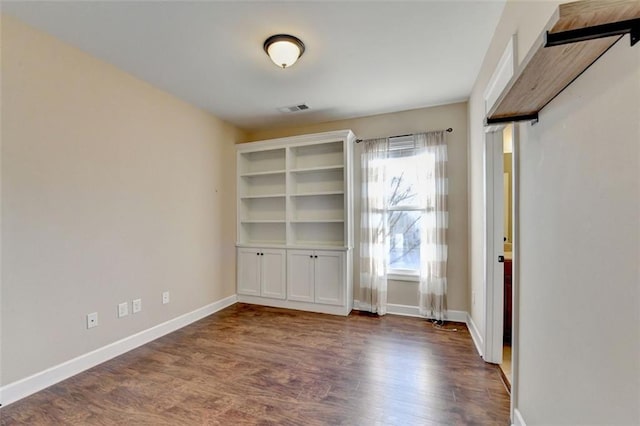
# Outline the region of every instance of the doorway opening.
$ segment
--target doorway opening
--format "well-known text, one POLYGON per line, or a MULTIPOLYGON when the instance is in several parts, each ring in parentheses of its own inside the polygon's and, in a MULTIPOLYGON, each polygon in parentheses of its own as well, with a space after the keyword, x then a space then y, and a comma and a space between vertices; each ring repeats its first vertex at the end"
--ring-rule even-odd
POLYGON ((503 150, 503 190, 504 244, 503 248, 504 256, 503 305, 502 355, 500 366, 501 376, 510 392, 513 379, 512 356, 512 351, 513 295, 512 287, 513 255, 513 235, 514 235, 513 224, 513 124, 509 124, 502 130, 503 150))
POLYGON ((484 234, 485 272, 485 337, 483 359, 498 366, 496 373, 501 376, 507 389, 511 394, 511 403, 512 411, 517 399, 518 365, 518 314, 517 309, 518 289, 517 283, 518 257, 518 128, 513 123, 485 128, 485 180, 484 184, 485 224, 484 234))

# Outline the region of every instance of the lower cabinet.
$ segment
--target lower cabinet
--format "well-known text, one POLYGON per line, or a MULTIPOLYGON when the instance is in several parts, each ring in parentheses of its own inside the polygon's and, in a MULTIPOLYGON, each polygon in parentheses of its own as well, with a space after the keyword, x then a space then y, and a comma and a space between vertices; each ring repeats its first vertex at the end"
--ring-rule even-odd
POLYGON ((288 250, 287 259, 288 269, 287 273, 289 285, 288 290, 288 299, 292 300, 334 305, 343 305, 345 300, 344 253, 339 251, 288 250))
POLYGON ((281 307, 344 315, 348 314, 351 309, 351 298, 348 293, 352 290, 346 268, 347 255, 344 251, 322 250, 283 249, 238 248, 237 292, 241 301, 281 307))
POLYGON ((239 294, 279 299, 286 299, 286 250, 279 249, 239 248, 237 264, 238 268, 237 273, 238 281, 237 290, 239 294))

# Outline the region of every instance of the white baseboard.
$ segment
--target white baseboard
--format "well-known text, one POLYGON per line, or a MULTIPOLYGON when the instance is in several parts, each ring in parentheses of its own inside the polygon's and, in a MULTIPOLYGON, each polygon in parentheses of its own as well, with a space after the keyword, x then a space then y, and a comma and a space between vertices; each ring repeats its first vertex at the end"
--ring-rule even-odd
POLYGON ((345 306, 333 305, 327 305, 303 302, 268 298, 256 296, 242 295, 238 295, 238 302, 280 308, 328 314, 335 315, 347 316, 351 310, 345 306))
MULTIPOLYGON (((434 319, 420 315, 418 306, 397 304, 387 304, 387 313, 396 315, 434 319)), ((466 311, 448 310, 446 316, 446 320, 450 321, 466 323, 467 316, 468 316, 466 311)), ((371 311, 370 305, 354 299, 353 308, 355 310, 371 311)))
POLYGON ((3 406, 7 405, 104 362, 190 324, 236 303, 237 295, 230 296, 200 308, 117 341, 25 378, 6 385, 0 388, 0 401, 3 406))
POLYGON ((467 317, 466 321, 465 321, 469 330, 473 341, 480 356, 483 357, 483 351, 484 345, 483 338, 471 316, 467 312, 467 317))
POLYGON ((524 420, 520 411, 516 408, 514 410, 514 414, 513 425, 516 426, 526 426, 526 422, 524 420))
POLYGON ((417 306, 397 304, 387 304, 387 313, 389 314, 405 316, 416 317, 422 317, 419 312, 419 307, 417 306))
MULTIPOLYGON (((418 306, 395 304, 387 304, 387 313, 391 314, 407 316, 427 318, 428 319, 434 319, 429 317, 424 317, 420 315, 418 306)), ((467 315, 466 311, 448 310, 445 316, 446 320, 449 321, 460 322, 465 323, 467 315)))

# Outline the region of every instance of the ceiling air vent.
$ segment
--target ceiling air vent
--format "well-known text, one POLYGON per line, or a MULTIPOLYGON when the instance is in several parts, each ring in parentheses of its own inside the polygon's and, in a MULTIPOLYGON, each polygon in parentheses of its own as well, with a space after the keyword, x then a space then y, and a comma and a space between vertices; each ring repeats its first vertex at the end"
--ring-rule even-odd
POLYGON ((289 113, 307 110, 311 108, 307 105, 303 103, 303 104, 296 105, 278 108, 279 111, 285 113, 289 113))

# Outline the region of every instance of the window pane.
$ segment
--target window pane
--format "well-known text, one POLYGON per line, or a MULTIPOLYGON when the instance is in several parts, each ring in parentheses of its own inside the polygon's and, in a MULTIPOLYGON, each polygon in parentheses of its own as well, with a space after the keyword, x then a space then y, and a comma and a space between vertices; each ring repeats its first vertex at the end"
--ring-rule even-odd
POLYGON ((400 206, 406 206, 418 203, 417 190, 417 176, 416 157, 404 157, 402 158, 395 158, 387 160, 387 167, 386 172, 388 177, 387 181, 388 207, 400 206))
POLYGON ((389 269, 396 269, 419 270, 420 260, 420 229, 421 213, 416 211, 392 211, 388 213, 389 234, 389 269))

